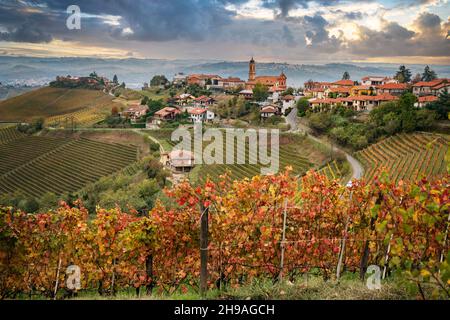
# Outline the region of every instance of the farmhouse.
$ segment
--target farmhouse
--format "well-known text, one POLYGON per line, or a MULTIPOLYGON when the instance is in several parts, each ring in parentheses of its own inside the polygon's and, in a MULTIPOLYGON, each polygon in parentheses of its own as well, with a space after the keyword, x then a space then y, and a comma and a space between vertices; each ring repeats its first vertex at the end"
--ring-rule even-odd
POLYGON ((162 154, 162 160, 166 166, 177 172, 189 172, 194 166, 194 156, 192 152, 184 150, 174 150, 169 153, 162 154))
POLYGON ((279 107, 275 105, 269 105, 264 107, 263 107, 260 112, 262 118, 268 118, 275 115, 279 114, 279 107))
POLYGON ((204 107, 212 105, 215 101, 213 98, 206 96, 205 97, 204 95, 194 99, 194 105, 197 107, 204 107))
POLYGON ((230 78, 219 79, 218 83, 218 87, 219 87, 225 90, 236 89, 240 88, 244 88, 245 84, 245 81, 237 77, 228 77, 230 78))
POLYGON ((192 74, 187 77, 187 84, 190 85, 196 84, 202 87, 204 87, 209 84, 210 85, 217 85, 219 80, 221 79, 221 77, 217 75, 199 74, 192 74))
POLYGON ((371 111, 375 107, 379 106, 381 103, 391 101, 397 100, 398 98, 392 95, 388 94, 381 94, 383 95, 370 96, 368 95, 352 96, 341 98, 333 98, 313 99, 309 100, 310 104, 314 111, 323 111, 330 108, 333 108, 339 105, 345 106, 351 108, 356 111, 371 111))
POLYGON ((256 76, 256 65, 255 61, 252 56, 252 58, 249 63, 249 75, 248 80, 245 85, 246 90, 252 90, 256 84, 260 84, 264 85, 268 87, 270 92, 285 91, 287 87, 286 84, 287 79, 286 75, 282 72, 279 76, 256 76))
POLYGON ((241 96, 245 98, 247 100, 249 100, 253 98, 253 91, 249 89, 245 89, 247 90, 243 90, 239 92, 239 96, 241 96))
POLYGON ((156 112, 155 113, 152 120, 153 123, 159 124, 163 121, 167 121, 174 120, 178 114, 182 113, 179 109, 172 107, 166 107, 156 112))
POLYGON ((324 92, 324 96, 326 97, 330 97, 334 96, 339 97, 346 97, 350 94, 350 90, 352 90, 348 87, 334 87, 332 88, 327 88, 324 92))

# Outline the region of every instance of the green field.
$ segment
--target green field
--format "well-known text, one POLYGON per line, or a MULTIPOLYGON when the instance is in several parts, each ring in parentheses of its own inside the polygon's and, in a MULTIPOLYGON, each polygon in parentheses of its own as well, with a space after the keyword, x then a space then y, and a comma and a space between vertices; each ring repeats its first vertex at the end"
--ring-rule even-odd
POLYGON ((0 145, 0 194, 11 194, 18 191, 29 196, 40 197, 48 191, 58 195, 79 190, 89 183, 94 182, 103 177, 114 173, 129 166, 137 161, 137 147, 98 142, 86 139, 67 139, 47 137, 25 136, 0 145))
MULTIPOLYGON (((0 102, 0 120, 5 121, 28 122, 35 118, 42 118, 46 119, 57 116, 65 115, 72 116, 78 112, 82 111, 89 110, 93 113, 100 111, 104 112, 106 109, 109 113, 111 109, 115 104, 111 101, 115 98, 100 91, 81 89, 72 89, 45 87, 0 102)), ((88 117, 84 112, 81 117, 86 118, 88 117)))
POLYGON ((380 170, 386 170, 391 178, 396 181, 408 179, 413 180, 418 179, 424 176, 427 177, 438 176, 446 173, 445 155, 448 150, 448 139, 444 136, 433 134, 416 133, 412 134, 402 134, 387 138, 356 153, 356 156, 364 166, 365 170, 365 177, 369 182, 372 181, 380 170))

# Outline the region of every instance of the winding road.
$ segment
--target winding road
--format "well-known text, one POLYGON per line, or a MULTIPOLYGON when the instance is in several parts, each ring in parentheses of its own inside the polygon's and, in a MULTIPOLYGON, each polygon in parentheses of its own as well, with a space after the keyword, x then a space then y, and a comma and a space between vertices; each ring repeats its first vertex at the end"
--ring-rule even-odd
MULTIPOLYGON (((311 134, 311 129, 298 121, 297 113, 297 109, 295 106, 290 113, 285 117, 286 121, 290 126, 289 132, 303 132, 307 134, 311 139, 321 144, 329 144, 325 140, 317 137, 311 134)), ((364 171, 362 166, 359 161, 342 149, 337 147, 333 145, 332 148, 333 152, 340 152, 344 154, 352 169, 352 175, 350 181, 354 179, 358 179, 362 178, 364 171)))

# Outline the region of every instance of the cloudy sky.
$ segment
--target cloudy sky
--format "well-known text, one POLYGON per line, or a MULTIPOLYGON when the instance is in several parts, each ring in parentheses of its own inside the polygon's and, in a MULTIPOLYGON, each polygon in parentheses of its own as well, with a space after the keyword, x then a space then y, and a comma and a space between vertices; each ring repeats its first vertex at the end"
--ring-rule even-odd
POLYGON ((354 61, 375 62, 450 64, 450 5, 449 0, 364 0, 360 1, 338 0, 107 0, 0 0, 0 55, 55 56, 83 56, 125 58, 130 57, 141 58, 246 60, 253 54, 258 61, 268 61, 298 63, 321 63, 354 61), (70 30, 66 27, 67 9, 71 5, 78 5, 81 10, 81 30, 70 30))

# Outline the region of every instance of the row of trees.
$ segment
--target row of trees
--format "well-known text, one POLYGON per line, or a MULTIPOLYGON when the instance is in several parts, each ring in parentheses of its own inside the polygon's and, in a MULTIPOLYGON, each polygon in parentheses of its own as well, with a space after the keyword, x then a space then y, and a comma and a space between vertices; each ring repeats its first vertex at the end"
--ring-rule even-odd
POLYGON ((290 174, 290 169, 275 176, 259 176, 252 179, 232 182, 225 174, 216 184, 209 180, 200 186, 184 182, 165 192, 176 203, 164 205, 159 203, 145 216, 131 210, 127 213, 118 208, 110 210, 97 208, 97 215, 91 220, 87 211, 79 201, 72 206, 63 203, 58 210, 31 215, 6 209, 0 209, 0 298, 13 298, 22 293, 54 297, 66 291, 66 268, 73 263, 81 268, 81 288, 97 288, 100 294, 113 294, 122 288, 146 288, 149 294, 155 286, 162 292, 170 293, 190 287, 198 288, 200 267, 199 230, 201 217, 208 217, 209 224, 207 252, 208 266, 207 286, 221 288, 243 285, 257 279, 271 279, 275 282, 283 275, 285 279, 294 279, 315 269, 327 280, 340 271, 358 272, 363 279, 368 265, 376 264, 386 269, 386 273, 399 272, 419 286, 428 281, 441 291, 436 294, 449 296, 450 259, 447 238, 449 220, 448 177, 434 181, 402 182, 395 184, 380 174, 370 186, 363 181, 355 181, 350 188, 312 172, 308 173, 300 182, 290 174))

